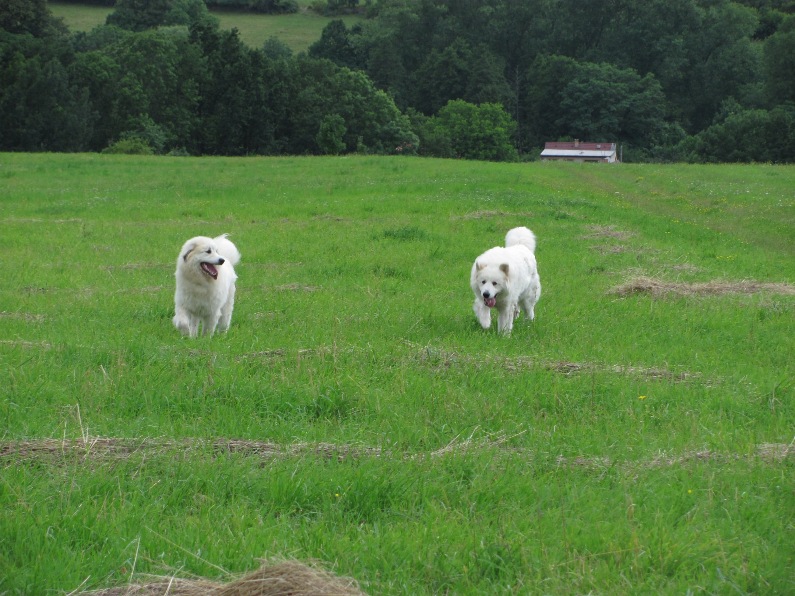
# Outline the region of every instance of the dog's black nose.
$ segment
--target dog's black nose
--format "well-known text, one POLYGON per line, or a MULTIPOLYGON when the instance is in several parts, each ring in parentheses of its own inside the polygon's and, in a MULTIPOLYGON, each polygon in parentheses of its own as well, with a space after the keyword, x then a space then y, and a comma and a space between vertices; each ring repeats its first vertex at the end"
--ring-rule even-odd
POLYGON ((218 266, 219 265, 223 265, 225 261, 223 258, 219 258, 218 266))
POLYGON ((484 298, 488 298, 490 297, 490 293, 488 292, 483 292, 483 294, 482 294, 484 298))

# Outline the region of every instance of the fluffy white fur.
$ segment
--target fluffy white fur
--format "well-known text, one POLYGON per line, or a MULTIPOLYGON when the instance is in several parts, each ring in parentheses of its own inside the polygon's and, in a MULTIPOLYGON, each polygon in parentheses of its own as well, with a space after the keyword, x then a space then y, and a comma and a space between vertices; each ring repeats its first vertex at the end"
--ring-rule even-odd
POLYGON ((188 240, 183 246, 177 258, 174 326, 184 334, 194 337, 198 337, 200 326, 202 335, 213 335, 214 331, 225 332, 230 324, 233 311, 237 276, 233 267, 239 262, 241 254, 225 234, 214 238, 199 236, 188 240))
POLYGON ((535 235, 527 227, 518 227, 510 230, 505 237, 505 247, 494 247, 481 254, 474 262, 471 272, 470 284, 475 297, 473 309, 479 322, 485 330, 491 327, 491 309, 496 308, 498 315, 498 331, 506 335, 511 333, 514 321, 522 310, 530 321, 535 320, 534 307, 540 297, 541 288, 535 255, 536 242, 535 235))

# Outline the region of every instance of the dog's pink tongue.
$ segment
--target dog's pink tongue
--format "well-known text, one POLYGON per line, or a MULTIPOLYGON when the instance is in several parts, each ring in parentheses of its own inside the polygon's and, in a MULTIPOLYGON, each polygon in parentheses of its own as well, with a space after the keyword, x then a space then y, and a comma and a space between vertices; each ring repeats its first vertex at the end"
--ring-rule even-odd
POLYGON ((204 262, 200 264, 203 270, 204 270, 210 275, 214 278, 216 278, 218 274, 217 269, 210 263, 204 262))
POLYGON ((492 297, 488 298, 484 298, 484 303, 485 303, 487 307, 492 308, 496 305, 496 298, 492 297))

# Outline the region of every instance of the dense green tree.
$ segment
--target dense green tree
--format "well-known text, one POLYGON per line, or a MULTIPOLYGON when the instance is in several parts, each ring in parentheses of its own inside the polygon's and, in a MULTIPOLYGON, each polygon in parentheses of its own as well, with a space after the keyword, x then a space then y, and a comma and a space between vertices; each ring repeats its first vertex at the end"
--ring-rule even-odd
POLYGON ((99 49, 77 54, 75 62, 69 68, 70 78, 79 86, 87 90, 92 112, 93 130, 85 148, 94 151, 101 150, 114 140, 119 138, 128 127, 127 119, 119 115, 119 89, 118 84, 121 79, 122 66, 112 57, 99 49))
POLYGON ((791 16, 783 23, 780 30, 766 40, 764 47, 765 86, 770 104, 775 105, 787 102, 795 102, 795 16, 791 16))
POLYGON ((536 59, 526 76, 527 91, 521 98, 520 113, 526 128, 525 133, 535 146, 542 146, 544 141, 566 138, 576 138, 609 142, 623 142, 638 148, 657 147, 666 136, 673 133, 666 121, 666 101, 660 85, 650 73, 643 77, 632 69, 622 69, 609 64, 582 63, 570 58, 558 56, 541 56, 536 59))
MULTIPOLYGON (((623 142, 630 156, 663 159, 681 150, 698 159, 726 159, 715 141, 749 130, 754 123, 766 131, 777 125, 782 136, 790 135, 788 102, 795 102, 795 4, 790 0, 611 0, 584 4, 579 0, 385 0, 368 4, 373 18, 349 29, 340 21, 330 23, 307 55, 294 57, 283 43, 273 38, 257 50, 244 46, 236 32, 220 32, 202 0, 119 0, 107 26, 67 37, 42 0, 8 0, 0 6, 0 146, 15 149, 99 150, 122 139, 142 143, 153 150, 219 154, 417 151, 419 132, 422 154, 510 159, 516 156, 483 133, 488 122, 524 151, 535 151, 545 140, 576 137, 623 142), (492 114, 495 105, 510 119, 507 125, 492 114), (463 130, 467 115, 472 131, 463 130)), ((789 143, 758 134, 773 148, 767 155, 758 147, 746 153, 756 159, 782 160, 789 143)), ((249 9, 288 4, 293 0, 227 0, 249 9)))
POLYGON ((621 141, 641 147, 650 145, 658 139, 664 125, 665 99, 659 84, 650 73, 641 78, 633 69, 621 69, 608 64, 583 63, 578 65, 577 73, 563 89, 560 110, 556 122, 559 130, 566 129, 570 136, 597 141, 621 141))
POLYGON ((435 27, 446 10, 442 7, 437 7, 431 2, 422 2, 418 0, 385 0, 379 3, 378 20, 365 22, 354 36, 351 31, 351 41, 354 45, 368 75, 378 87, 386 91, 394 98, 397 105, 403 109, 411 104, 415 97, 413 75, 426 59, 432 48, 432 40, 437 37, 435 27))
POLYGON ((623 68, 632 68, 642 76, 652 72, 659 81, 671 102, 683 113, 689 108, 687 100, 693 60, 687 40, 698 33, 702 22, 702 12, 693 0, 646 0, 642 2, 625 2, 608 25, 597 55, 592 61, 611 63, 623 68))
POLYGON ((392 100, 385 92, 377 90, 364 73, 337 66, 327 61, 315 60, 300 56, 292 62, 290 82, 291 86, 289 117, 290 126, 288 151, 292 153, 321 152, 316 140, 322 123, 329 114, 341 116, 345 127, 343 152, 359 151, 377 153, 398 153, 398 147, 416 146, 419 140, 412 131, 408 118, 399 111, 392 100))
POLYGON ((291 58, 293 54, 292 49, 285 43, 275 36, 271 36, 263 43, 262 50, 266 57, 267 58, 273 60, 287 60, 291 58))
POLYGON ((203 56, 203 75, 200 79, 198 112, 202 126, 194 139, 196 146, 194 150, 200 153, 215 153, 227 155, 240 155, 274 152, 276 144, 276 117, 273 113, 284 109, 284 99, 277 94, 270 93, 266 79, 273 78, 273 87, 278 90, 281 84, 274 69, 274 62, 266 58, 263 52, 250 49, 241 42, 237 30, 221 31, 207 25, 197 25, 191 29, 191 39, 203 56))
POLYGON ((688 87, 682 95, 671 99, 679 104, 678 109, 682 123, 691 132, 701 130, 712 122, 717 111, 725 99, 733 97, 742 103, 746 103, 744 95, 749 93, 749 86, 762 81, 760 45, 751 43, 750 39, 759 22, 752 10, 734 3, 723 0, 712 3, 703 12, 698 34, 689 36, 687 43, 690 58, 687 81, 688 87))
POLYGON ((47 5, 46 0, 4 0, 0 5, 0 29, 13 34, 29 34, 35 37, 43 37, 55 34, 63 34, 66 30, 62 23, 53 17, 47 5))
POLYGON ((299 11, 299 3, 295 0, 248 0, 245 6, 246 9, 255 13, 270 14, 291 14, 299 11))
MULTIPOLYGON (((764 35, 769 38, 784 25, 784 14, 792 5, 791 0, 649 0, 645 2, 614 0, 586 4, 577 0, 381 0, 378 18, 364 26, 360 35, 351 38, 363 65, 376 84, 388 90, 401 108, 413 107, 429 116, 449 99, 461 98, 474 103, 488 98, 474 93, 477 88, 503 89, 491 96, 514 115, 519 125, 518 140, 522 147, 548 136, 540 131, 557 129, 558 121, 544 122, 548 111, 534 108, 545 102, 530 100, 541 86, 527 75, 538 56, 561 55, 580 63, 611 64, 620 69, 633 69, 642 79, 651 73, 665 95, 665 129, 696 132, 709 125, 725 100, 733 98, 746 108, 760 107, 764 102, 761 46, 758 39, 762 11, 775 11, 764 35), (482 60, 479 76, 474 76, 475 60, 482 60), (677 122, 679 127, 669 128, 668 122, 677 122)), ((777 68, 787 72, 788 46, 781 34, 769 44, 767 73, 777 68)), ((779 90, 792 76, 767 77, 769 91, 777 96, 787 96, 779 90)), ((559 96, 562 87, 546 86, 544 97, 559 96)), ((634 138, 652 146, 662 135, 634 138)))
POLYGON ((553 53, 546 41, 551 29, 550 22, 547 16, 549 12, 547 0, 501 0, 481 6, 481 17, 474 26, 475 30, 480 31, 479 42, 488 44, 494 54, 505 60, 505 73, 515 73, 526 69, 538 54, 553 53))
POLYGON ((208 7, 214 9, 241 11, 266 14, 288 14, 298 12, 299 8, 298 4, 296 0, 205 0, 208 7))
POLYGON ((632 0, 604 0, 596 2, 581 2, 577 0, 556 0, 544 3, 543 16, 548 28, 545 43, 548 52, 568 56, 581 61, 594 61, 599 60, 611 24, 624 9, 624 4, 632 0))
POLYGON ((160 128, 164 137, 164 148, 184 147, 190 143, 200 127, 197 115, 199 100, 198 80, 203 76, 203 65, 198 51, 189 41, 186 30, 180 28, 163 28, 136 34, 123 42, 106 48, 106 53, 119 67, 120 78, 113 83, 117 86, 114 114, 118 132, 133 131, 142 134, 147 128, 151 130, 153 124, 160 128))
POLYGON ((423 154, 468 159, 500 161, 513 161, 519 158, 511 140, 515 130, 515 123, 500 104, 483 104, 479 106, 460 100, 449 101, 434 117, 414 122, 422 123, 420 139, 423 154))
POLYGON ((379 44, 371 49, 368 54, 366 71, 371 79, 375 82, 377 86, 389 92, 399 106, 406 107, 410 105, 413 100, 413 95, 409 69, 404 66, 404 58, 399 45, 394 45, 386 40, 383 44, 379 44))
POLYGON ((709 127, 684 144, 686 155, 691 161, 716 162, 750 162, 795 163, 795 105, 789 104, 769 111, 760 109, 739 111, 728 115, 724 120, 709 127))
POLYGON ((498 103, 506 107, 515 107, 513 93, 506 79, 505 74, 506 67, 503 59, 489 49, 484 45, 480 45, 475 48, 467 77, 463 98, 468 102, 477 104, 490 103, 498 103))
POLYGON ((351 39, 351 34, 342 20, 332 20, 322 31, 320 39, 310 46, 308 52, 311 57, 328 59, 340 66, 345 66, 351 68, 357 68, 361 66, 355 47, 351 39))
POLYGON ((457 39, 453 43, 441 50, 434 49, 415 73, 411 106, 428 115, 434 114, 451 99, 464 99, 468 83, 469 70, 473 59, 473 53, 468 43, 462 39, 457 39))
POLYGON ((321 119, 320 128, 316 138, 317 145, 323 154, 337 155, 343 152, 346 147, 344 139, 346 128, 344 119, 339 114, 328 114, 321 119))
POLYGON ((70 82, 66 69, 58 58, 46 49, 47 41, 29 42, 20 47, 7 40, 0 41, 0 149, 8 151, 77 151, 83 148, 92 134, 92 115, 86 90, 75 86, 70 82))
POLYGON ((121 44, 130 38, 134 33, 128 30, 122 29, 118 27, 105 25, 97 27, 87 32, 78 32, 72 35, 71 42, 75 52, 79 53, 105 49, 115 44, 121 44))
POLYGON ((117 0, 114 11, 106 19, 107 24, 134 31, 142 31, 160 26, 182 25, 186 26, 198 23, 213 23, 217 25, 217 20, 211 16, 203 0, 117 0))
POLYGON ((0 30, 0 149, 20 151, 76 151, 81 149, 90 137, 95 117, 91 110, 87 91, 69 79, 68 66, 74 59, 74 54, 64 38, 57 36, 35 38, 29 35, 13 35, 0 30))
POLYGON ((565 96, 565 89, 578 73, 580 64, 571 57, 540 55, 533 62, 521 78, 520 87, 522 91, 518 99, 518 119, 521 124, 519 134, 525 145, 529 147, 543 146, 546 141, 572 136, 572 132, 565 121, 561 120, 561 105, 565 96))

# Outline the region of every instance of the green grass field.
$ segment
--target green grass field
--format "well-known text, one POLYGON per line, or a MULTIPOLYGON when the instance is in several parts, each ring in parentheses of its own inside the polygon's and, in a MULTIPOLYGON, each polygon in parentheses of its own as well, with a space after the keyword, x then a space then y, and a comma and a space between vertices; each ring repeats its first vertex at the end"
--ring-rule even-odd
POLYGON ((214 158, 1 154, 0 206, 5 254, 0 299, 0 424, 0 594, 66 593, 143 582, 151 575, 225 579, 255 568, 260 558, 317 559, 334 573, 354 578, 370 594, 649 594, 783 594, 795 592, 795 167, 658 165, 504 164, 396 157, 214 158), (229 233, 241 251, 236 309, 229 334, 190 340, 171 327, 176 254, 189 236, 229 233), (532 325, 520 318, 510 338, 479 329, 467 280, 473 259, 518 224, 534 229, 543 291, 532 325))
MULTIPOLYGON (((295 52, 306 51, 310 45, 319 39, 323 29, 332 19, 318 15, 307 10, 308 1, 299 1, 301 9, 298 13, 285 15, 275 15, 249 14, 232 11, 210 11, 219 20, 220 28, 225 30, 238 29, 241 40, 253 48, 260 48, 266 40, 272 37, 278 38, 295 52)), ((105 7, 58 2, 47 2, 54 16, 61 18, 72 31, 89 31, 95 27, 104 24, 107 16, 112 10, 105 7)), ((349 26, 362 21, 362 17, 342 15, 341 19, 349 26)))

